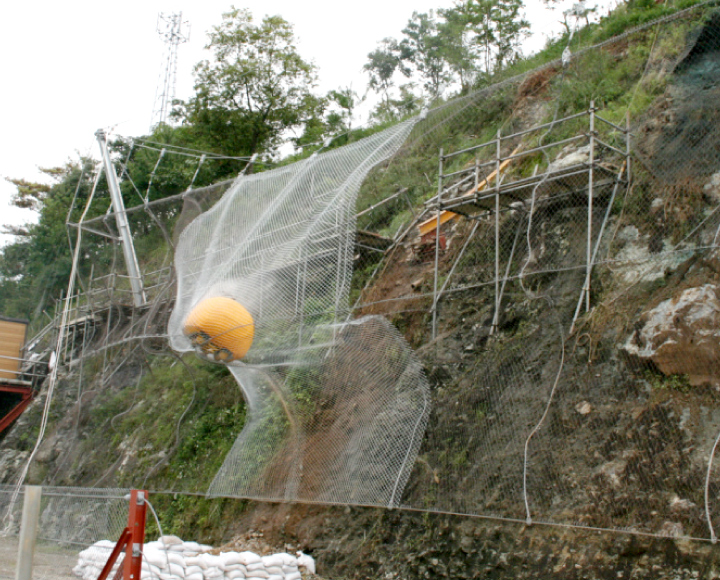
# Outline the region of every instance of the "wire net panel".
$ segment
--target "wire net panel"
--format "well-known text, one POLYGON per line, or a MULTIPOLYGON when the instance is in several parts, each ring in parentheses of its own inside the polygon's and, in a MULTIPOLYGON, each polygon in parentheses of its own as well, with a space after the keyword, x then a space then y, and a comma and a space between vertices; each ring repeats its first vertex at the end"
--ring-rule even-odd
MULTIPOLYGON (((130 490, 79 488, 44 486, 42 492, 33 566, 34 578, 76 578, 73 568, 78 564, 78 554, 82 551, 84 559, 104 563, 108 558, 116 542, 127 525, 128 513, 128 501, 125 497, 130 490)), ((24 497, 24 488, 17 490, 15 486, 3 485, 0 489, 1 507, 4 515, 3 532, 0 538, 0 575, 12 570, 13 574, 6 577, 13 577, 18 550, 13 540, 19 536, 24 497)), ((102 565, 87 573, 94 578, 99 575, 102 565)))
POLYGON ((229 365, 251 409, 244 427, 210 486, 211 495, 390 506, 677 536, 712 537, 720 519, 720 489, 714 451, 720 427, 718 358, 720 189, 719 86, 720 19, 707 2, 588 48, 571 45, 573 57, 565 67, 558 61, 453 101, 389 130, 277 170, 241 177, 217 190, 197 190, 127 212, 141 262, 164 274, 145 309, 130 309, 119 297, 126 288, 117 246, 87 235, 82 251, 97 258, 94 277, 113 276, 93 341, 76 343, 74 355, 102 354, 109 376, 122 367, 127 345, 141 343, 147 353, 163 353, 168 333, 174 349, 185 352, 196 347, 182 331, 187 316, 204 298, 230 296, 251 312, 255 336, 244 360, 229 365))
MULTIPOLYGON (((355 205, 361 183, 369 170, 395 153, 415 125, 412 120, 340 149, 317 155, 290 166, 240 179, 211 210, 199 216, 181 233, 176 251, 177 295, 168 330, 173 349, 207 351, 207 344, 224 342, 224 334, 239 330, 233 327, 220 331, 230 313, 227 308, 207 314, 218 319, 204 327, 198 321, 202 344, 193 344, 185 328, 193 310, 216 298, 235 300, 249 312, 253 325, 252 344, 243 361, 230 366, 248 402, 249 415, 243 431, 211 485, 209 494, 276 499, 393 505, 407 479, 427 418, 427 385, 420 365, 402 337, 383 319, 372 318, 345 323, 352 267, 355 205), (318 401, 324 401, 324 409, 313 408, 318 401)), ((237 355, 224 349, 224 357, 237 355)), ((223 351, 213 350, 213 359, 223 351)))

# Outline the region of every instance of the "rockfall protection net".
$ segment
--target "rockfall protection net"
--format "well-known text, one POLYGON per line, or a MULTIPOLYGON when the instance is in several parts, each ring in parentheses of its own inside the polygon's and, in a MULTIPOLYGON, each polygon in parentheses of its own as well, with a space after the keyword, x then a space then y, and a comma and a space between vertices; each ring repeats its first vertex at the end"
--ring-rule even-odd
MULTIPOLYGON (((383 318, 370 316, 346 322, 352 265, 356 199, 363 180, 372 168, 395 153, 413 128, 414 119, 346 147, 320 154, 290 166, 239 178, 212 209, 196 218, 181 234, 176 249, 177 295, 168 330, 173 349, 187 352, 196 346, 183 331, 192 310, 217 297, 233 299, 249 312, 253 322, 237 320, 237 324, 253 325, 252 345, 229 367, 243 391, 249 407, 246 425, 209 488, 210 495, 382 505, 394 505, 402 492, 423 435, 429 409, 428 386, 419 362, 400 334, 383 318)), ((221 303, 206 327, 199 323, 201 348, 212 342, 219 344, 238 328, 226 303, 221 303)), ((228 356, 227 350, 211 357, 228 356)))
MULTIPOLYGON (((245 359, 230 366, 251 406, 248 422, 211 485, 212 495, 383 505, 675 536, 713 538, 720 521, 720 482, 715 451, 720 424, 718 329, 720 325, 720 107, 720 19, 708 3, 585 49, 582 34, 573 39, 570 64, 553 63, 446 104, 409 123, 293 165, 127 211, 145 275, 149 306, 132 310, 117 243, 101 243, 89 233, 117 236, 113 221, 102 215, 88 221, 82 255, 93 256, 95 270, 81 269, 85 291, 74 307, 79 315, 92 309, 96 328, 73 327, 67 357, 100 367, 104 387, 113 395, 135 392, 111 423, 119 427, 142 411, 142 378, 125 363, 163 353, 169 315, 172 344, 181 351, 193 348, 183 333, 184 319, 205 296, 231 296, 251 313, 255 337, 245 359), (177 287, 170 265, 177 244, 177 287)), ((115 461, 98 466, 95 481, 107 481, 135 464, 140 480, 161 465, 160 448, 141 452, 126 440, 115 461)), ((193 404, 189 393, 174 418, 178 443, 192 431, 193 404)), ((167 484, 170 491, 194 491, 180 478, 167 484)))

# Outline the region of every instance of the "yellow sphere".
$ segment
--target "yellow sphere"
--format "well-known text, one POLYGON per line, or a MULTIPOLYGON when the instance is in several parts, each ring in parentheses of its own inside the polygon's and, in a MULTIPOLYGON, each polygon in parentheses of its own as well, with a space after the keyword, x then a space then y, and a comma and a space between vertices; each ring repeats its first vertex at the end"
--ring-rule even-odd
POLYGON ((231 298, 221 297, 213 297, 203 300, 193 308, 185 320, 183 331, 196 347, 209 356, 218 361, 227 363, 244 357, 252 345, 254 334, 254 322, 250 313, 239 303, 231 298))

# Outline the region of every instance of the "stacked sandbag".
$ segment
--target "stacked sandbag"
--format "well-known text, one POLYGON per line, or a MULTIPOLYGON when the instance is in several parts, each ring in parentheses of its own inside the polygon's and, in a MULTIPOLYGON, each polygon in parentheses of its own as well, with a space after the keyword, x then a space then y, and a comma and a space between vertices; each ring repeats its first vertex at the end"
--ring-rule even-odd
MULTIPOLYGON (((85 580, 97 580, 115 545, 115 543, 107 540, 103 540, 96 543, 79 553, 78 563, 72 570, 75 575, 85 580)), ((119 566, 120 565, 116 562, 109 577, 113 577, 119 566)))
MULTIPOLYGON (((157 541, 146 543, 143 549, 141 580, 297 580, 301 580, 301 570, 311 574, 315 574, 315 564, 313 558, 300 552, 295 556, 285 553, 261 556, 251 552, 222 552, 218 554, 211 554, 212 547, 192 542, 186 542, 175 536, 163 536, 157 541)), ((73 573, 84 580, 96 580, 114 546, 113 542, 101 541, 80 553, 77 566, 73 569, 73 573)), ((117 570, 120 563, 116 563, 113 570, 117 570)))

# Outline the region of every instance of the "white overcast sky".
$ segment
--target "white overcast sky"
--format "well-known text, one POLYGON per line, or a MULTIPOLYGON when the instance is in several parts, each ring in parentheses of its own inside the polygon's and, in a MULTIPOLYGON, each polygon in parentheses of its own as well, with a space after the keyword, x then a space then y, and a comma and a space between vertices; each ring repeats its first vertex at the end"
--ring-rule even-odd
MULTIPOLYGON (((166 50, 156 30, 158 13, 180 13, 191 24, 190 41, 179 48, 176 98, 188 98, 192 93, 192 67, 206 56, 203 50, 209 28, 220 23, 222 13, 229 10, 233 0, 126 0, 115 2, 80 0, 38 0, 29 2, 7 1, 0 11, 0 61, 2 65, 2 90, 0 97, 0 224, 31 222, 33 214, 8 205, 16 188, 3 179, 7 177, 43 180, 36 167, 54 167, 76 158, 79 153, 98 156, 94 133, 98 128, 112 128, 119 134, 133 136, 147 133, 151 121, 156 92, 166 50)), ((279 14, 294 25, 300 54, 318 66, 320 92, 351 85, 358 92, 365 89, 366 78, 362 71, 368 53, 375 48, 378 41, 387 36, 399 37, 412 12, 453 6, 452 0, 363 0, 359 2, 341 2, 326 0, 236 0, 235 6, 249 8, 258 22, 265 14, 279 14)), ((557 30, 558 12, 552 15, 541 9, 541 0, 528 0, 528 16, 537 34, 528 50, 540 48, 551 29, 557 30)), ((0 236, 0 244, 8 242, 8 236, 0 236)))

